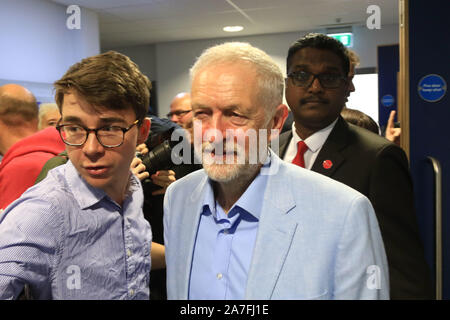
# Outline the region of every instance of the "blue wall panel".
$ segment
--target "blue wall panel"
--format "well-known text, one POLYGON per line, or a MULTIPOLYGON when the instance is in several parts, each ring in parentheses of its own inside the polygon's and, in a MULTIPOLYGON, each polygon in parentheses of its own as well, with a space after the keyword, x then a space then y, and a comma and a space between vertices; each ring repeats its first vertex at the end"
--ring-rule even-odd
POLYGON ((443 250, 444 282, 443 295, 445 299, 450 299, 450 208, 449 204, 450 160, 450 135, 449 131, 450 117, 450 98, 448 93, 439 101, 434 103, 423 100, 418 93, 418 84, 423 77, 430 74, 440 74, 448 83, 450 79, 450 46, 448 35, 450 28, 450 20, 448 16, 450 12, 450 0, 415 0, 409 2, 409 28, 410 46, 409 50, 410 64, 410 150, 411 170, 414 183, 418 218, 429 264, 434 268, 434 181, 432 168, 428 161, 426 156, 432 156, 438 159, 441 163, 443 174, 442 180, 443 186, 443 250))

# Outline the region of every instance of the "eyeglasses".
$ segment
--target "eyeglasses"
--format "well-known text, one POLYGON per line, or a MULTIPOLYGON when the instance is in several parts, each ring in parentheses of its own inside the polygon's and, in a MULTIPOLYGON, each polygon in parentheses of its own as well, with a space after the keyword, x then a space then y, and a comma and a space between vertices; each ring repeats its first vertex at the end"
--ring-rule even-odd
POLYGON ((105 126, 100 128, 94 129, 89 129, 85 127, 80 125, 70 124, 63 124, 56 126, 64 143, 71 146, 81 146, 87 141, 89 133, 94 132, 98 141, 103 147, 110 148, 118 147, 123 144, 125 133, 127 132, 134 126, 138 124, 140 120, 137 120, 127 128, 125 128, 118 126, 105 126))
POLYGON ((179 118, 192 111, 193 110, 180 110, 178 111, 170 112, 166 115, 168 119, 169 118, 170 118, 175 115, 175 116, 179 117, 179 118))
POLYGON ((338 88, 346 78, 339 74, 326 73, 318 74, 314 74, 303 71, 298 72, 292 72, 287 75, 291 80, 294 85, 300 87, 309 87, 314 81, 317 78, 323 88, 331 89, 332 88, 338 88))

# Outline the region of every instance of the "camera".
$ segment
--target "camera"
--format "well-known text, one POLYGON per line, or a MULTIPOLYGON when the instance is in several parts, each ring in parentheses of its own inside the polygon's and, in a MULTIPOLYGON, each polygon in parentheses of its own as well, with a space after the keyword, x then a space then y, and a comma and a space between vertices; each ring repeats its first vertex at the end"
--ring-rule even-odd
MULTIPOLYGON (((174 163, 172 162, 172 148, 181 141, 172 141, 172 133, 178 128, 172 128, 163 132, 153 133, 150 135, 146 142, 149 152, 144 155, 137 153, 136 156, 140 158, 145 166, 147 171, 151 175, 160 170, 167 170, 174 166, 174 163)), ((183 156, 181 155, 173 155, 174 157, 183 156)), ((186 139, 184 135, 182 139, 186 139)))
POLYGON ((160 170, 165 170, 171 167, 172 163, 171 156, 172 148, 170 140, 165 140, 144 155, 140 154, 136 155, 141 159, 143 164, 145 165, 146 169, 151 175, 160 170))

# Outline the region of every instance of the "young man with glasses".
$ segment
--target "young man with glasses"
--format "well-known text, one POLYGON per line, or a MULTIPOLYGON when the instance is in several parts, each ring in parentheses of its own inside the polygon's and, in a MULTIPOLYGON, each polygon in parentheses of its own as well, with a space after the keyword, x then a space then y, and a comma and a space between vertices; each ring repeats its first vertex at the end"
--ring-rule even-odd
POLYGON ((108 52, 103 54, 87 58, 71 67, 63 77, 55 83, 56 93, 55 98, 62 116, 57 128, 65 144, 69 160, 66 164, 51 170, 45 180, 29 189, 17 200, 8 207, 0 218, 0 298, 15 299, 26 285, 35 299, 149 299, 150 248, 152 237, 150 227, 142 213, 143 196, 141 183, 130 171, 130 165, 135 155, 136 145, 146 141, 151 122, 145 117, 148 110, 150 82, 130 59, 116 52, 108 52))
POLYGON ((348 52, 339 41, 322 34, 309 34, 294 43, 289 49, 287 60, 286 99, 294 117, 293 129, 280 135, 280 154, 283 159, 328 176, 357 190, 369 198, 376 212, 385 246, 389 265, 390 283, 390 295, 392 299, 431 298, 431 288, 428 268, 424 258, 423 248, 419 236, 414 207, 412 184, 408 168, 408 161, 402 149, 383 138, 365 129, 346 123, 340 115, 350 92, 354 90, 351 80, 348 52))

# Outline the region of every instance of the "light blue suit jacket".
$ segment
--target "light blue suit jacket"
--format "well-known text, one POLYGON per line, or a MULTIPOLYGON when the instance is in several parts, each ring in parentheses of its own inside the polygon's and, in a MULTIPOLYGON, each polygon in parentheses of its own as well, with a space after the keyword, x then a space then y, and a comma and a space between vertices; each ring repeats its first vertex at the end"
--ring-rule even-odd
MULTIPOLYGON (((386 256, 378 224, 371 204, 365 196, 341 183, 319 174, 282 161, 278 156, 271 152, 271 169, 278 168, 277 173, 269 175, 266 190, 257 201, 263 201, 257 236, 246 286, 245 299, 389 299, 389 282, 386 256)), ((164 228, 166 252, 168 299, 187 299, 194 246, 208 178, 204 170, 199 170, 171 184, 166 192, 164 203, 164 228)))

